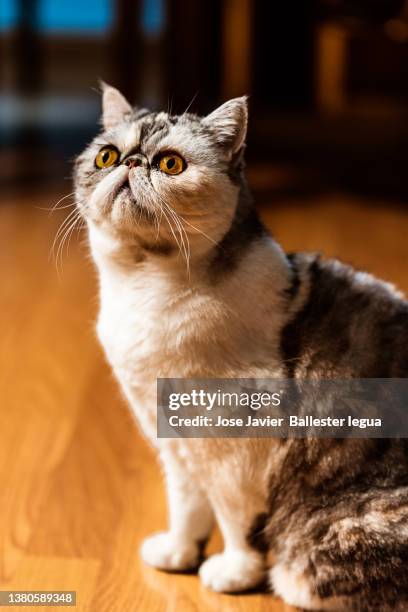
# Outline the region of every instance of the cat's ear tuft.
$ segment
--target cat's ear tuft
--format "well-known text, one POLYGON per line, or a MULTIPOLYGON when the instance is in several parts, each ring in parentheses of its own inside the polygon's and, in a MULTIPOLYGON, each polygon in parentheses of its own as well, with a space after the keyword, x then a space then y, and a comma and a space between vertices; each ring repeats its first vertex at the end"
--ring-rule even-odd
POLYGON ((110 129, 122 121, 127 114, 131 113, 132 108, 124 96, 115 88, 101 81, 102 93, 102 122, 105 129, 110 129))
POLYGON ((226 149, 233 155, 244 145, 247 131, 248 115, 248 105, 247 96, 243 96, 227 101, 203 119, 203 123, 213 129, 216 135, 217 142, 226 149))

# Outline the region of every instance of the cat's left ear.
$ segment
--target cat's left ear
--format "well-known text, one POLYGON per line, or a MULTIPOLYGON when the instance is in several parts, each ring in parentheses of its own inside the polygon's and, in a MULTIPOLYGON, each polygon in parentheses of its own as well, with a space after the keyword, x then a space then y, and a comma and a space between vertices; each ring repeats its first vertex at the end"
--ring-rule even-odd
POLYGON ((103 125, 106 130, 112 128, 123 120, 127 114, 131 113, 132 108, 124 96, 115 88, 103 82, 101 83, 102 89, 102 119, 103 125))
POLYGON ((237 97, 226 102, 203 119, 203 123, 214 130, 218 143, 226 149, 233 156, 243 145, 245 141, 247 131, 248 115, 248 107, 247 96, 237 97))

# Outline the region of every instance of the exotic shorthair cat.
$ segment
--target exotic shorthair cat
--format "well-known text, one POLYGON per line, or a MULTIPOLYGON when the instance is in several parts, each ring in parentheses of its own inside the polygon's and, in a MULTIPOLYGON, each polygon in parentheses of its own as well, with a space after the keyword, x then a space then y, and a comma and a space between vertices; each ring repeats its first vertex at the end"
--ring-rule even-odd
POLYGON ((157 377, 196 378, 380 378, 408 377, 408 304, 391 286, 333 260, 326 262, 313 255, 285 254, 259 220, 248 193, 242 170, 247 124, 247 98, 231 99, 204 118, 187 112, 179 116, 132 107, 114 87, 103 86, 103 130, 77 159, 75 171, 76 203, 88 226, 90 246, 100 278, 100 311, 97 330, 108 359, 145 434, 157 448, 166 475, 170 528, 145 540, 141 553, 147 564, 166 570, 187 570, 200 565, 202 548, 217 520, 224 540, 224 551, 203 561, 198 571, 203 584, 216 591, 235 592, 251 589, 267 579, 271 588, 288 603, 308 610, 408 610, 408 446, 405 440, 375 439, 156 439, 156 381, 157 377))

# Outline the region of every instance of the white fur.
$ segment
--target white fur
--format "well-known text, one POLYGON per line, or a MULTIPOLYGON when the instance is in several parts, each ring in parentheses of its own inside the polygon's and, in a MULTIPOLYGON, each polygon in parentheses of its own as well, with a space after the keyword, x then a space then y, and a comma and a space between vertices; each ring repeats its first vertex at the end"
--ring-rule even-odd
MULTIPOLYGON (((263 555, 249 546, 247 542, 248 524, 252 521, 259 503, 258 510, 264 509, 265 499, 260 491, 265 488, 259 485, 259 491, 251 490, 251 483, 241 483, 241 487, 234 487, 234 502, 229 508, 229 495, 225 494, 224 502, 217 508, 217 520, 223 536, 225 549, 223 553, 214 555, 204 562, 199 571, 200 577, 204 585, 216 591, 227 592, 238 592, 255 587, 263 580, 265 571, 263 555), (246 495, 251 499, 251 504, 247 504, 246 495)), ((231 472, 231 482, 234 482, 235 473, 231 472)))
POLYGON ((278 309, 279 296, 286 285, 283 256, 274 243, 269 239, 249 256, 239 275, 226 280, 222 285, 212 287, 196 278, 187 285, 185 274, 181 274, 168 263, 168 268, 161 269, 154 261, 142 263, 132 269, 121 242, 89 223, 89 233, 92 252, 99 269, 101 305, 97 329, 99 337, 109 360, 132 406, 150 438, 156 438, 155 422, 156 408, 155 383, 157 377, 232 376, 261 377, 281 366, 278 351, 279 333, 285 319, 278 309), (254 368, 252 363, 265 363, 263 368, 254 368), (275 307, 278 311, 276 318, 270 317, 275 307), (200 362, 195 359, 199 344, 200 362), (244 284, 248 290, 243 293, 240 289, 244 284), (214 333, 218 336, 214 347, 214 333))
POLYGON ((266 485, 256 481, 242 483, 240 469, 235 476, 230 465, 220 466, 213 480, 209 474, 200 487, 200 473, 192 475, 181 458, 167 448, 169 441, 156 439, 156 377, 215 377, 266 376, 280 368, 279 347, 280 330, 285 321, 280 305, 281 295, 288 282, 283 254, 271 239, 266 239, 249 253, 238 274, 227 277, 223 283, 213 286, 194 273, 188 284, 176 264, 169 261, 164 268, 153 261, 145 261, 131 267, 122 243, 90 223, 90 239, 92 251, 100 273, 101 307, 97 330, 102 344, 134 412, 148 437, 160 448, 168 485, 170 532, 149 538, 142 548, 142 555, 146 562, 159 568, 184 569, 196 565, 198 558, 198 541, 207 538, 212 524, 212 511, 203 491, 209 486, 218 521, 225 540, 225 553, 205 561, 200 574, 204 584, 216 590, 239 591, 255 586, 262 578, 264 570, 262 556, 247 546, 246 537, 256 512, 264 510, 266 485), (234 498, 229 506, 222 498, 226 487, 234 491, 234 498), (246 504, 246 494, 253 499, 259 498, 259 507, 246 504), (260 489, 248 492, 253 482, 260 489), (270 317, 275 308, 277 316, 270 317))
POLYGON ((158 569, 173 571, 190 569, 196 567, 198 559, 199 550, 197 544, 191 539, 183 540, 175 536, 170 532, 161 532, 145 539, 141 549, 141 555, 143 560, 149 565, 158 569))
POLYGON ((353 284, 360 286, 363 288, 368 287, 378 288, 380 284, 384 289, 386 291, 393 295, 396 298, 401 299, 405 298, 404 294, 399 290, 391 283, 381 280, 366 272, 358 271, 354 273, 353 280, 353 284))
POLYGON ((97 208, 101 208, 104 212, 108 211, 113 202, 113 195, 116 189, 122 185, 128 177, 128 168, 125 166, 119 166, 106 176, 96 187, 91 196, 89 203, 91 209, 97 208))
POLYGON ((174 570, 181 570, 196 567, 199 559, 200 549, 200 544, 208 538, 213 525, 213 512, 204 492, 191 477, 191 475, 186 471, 175 453, 166 451, 161 457, 166 477, 170 528, 168 532, 156 534, 144 541, 141 551, 142 558, 150 565, 161 569, 174 570))
POLYGON ((204 585, 215 591, 222 592, 238 592, 250 589, 256 586, 262 581, 264 574, 264 566, 262 556, 255 551, 242 549, 230 550, 226 549, 223 553, 214 555, 204 562, 200 568, 199 573, 201 579, 204 585))
POLYGON ((113 143, 117 146, 120 151, 125 154, 133 147, 135 142, 139 140, 140 129, 137 123, 126 123, 116 128, 112 135, 112 139, 113 143))

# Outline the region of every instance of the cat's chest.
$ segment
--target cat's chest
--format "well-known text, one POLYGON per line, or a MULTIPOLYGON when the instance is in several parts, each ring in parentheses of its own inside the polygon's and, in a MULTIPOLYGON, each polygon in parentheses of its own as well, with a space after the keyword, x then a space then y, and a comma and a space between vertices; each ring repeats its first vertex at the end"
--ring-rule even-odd
POLYGON ((165 282, 150 282, 146 278, 141 282, 102 286, 100 315, 97 328, 99 337, 109 361, 123 384, 149 384, 161 377, 172 377, 189 378, 265 376, 276 370, 280 363, 273 326, 263 326, 257 317, 255 305, 251 304, 251 317, 243 309, 243 295, 233 303, 214 293, 197 289, 178 289, 165 282))
POLYGON ((109 289, 101 292, 101 305, 97 328, 99 338, 103 346, 109 361, 121 379, 131 377, 132 381, 138 378, 155 380, 159 376, 188 376, 191 368, 191 355, 197 354, 197 347, 205 334, 205 320, 201 315, 201 310, 205 310, 203 299, 191 294, 181 295, 159 286, 149 286, 147 282, 145 286, 136 286, 115 290, 109 289))

